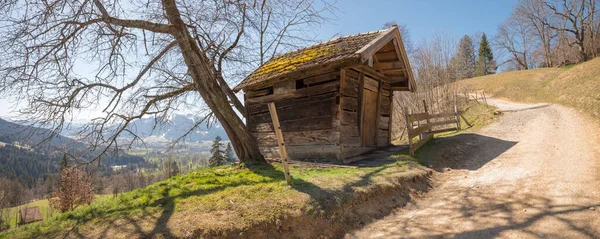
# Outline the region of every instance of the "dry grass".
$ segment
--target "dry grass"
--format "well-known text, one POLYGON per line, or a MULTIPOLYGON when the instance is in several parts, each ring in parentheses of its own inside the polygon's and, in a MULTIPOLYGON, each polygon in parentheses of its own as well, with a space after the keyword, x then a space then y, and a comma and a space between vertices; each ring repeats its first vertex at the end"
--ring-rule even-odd
POLYGON ((522 71, 509 72, 463 80, 459 82, 459 85, 474 90, 485 90, 486 94, 491 94, 498 98, 503 98, 514 101, 533 103, 555 103, 573 107, 596 117, 600 118, 600 57, 587 62, 571 66, 559 68, 545 68, 522 71))
POLYGON ((293 187, 286 186, 280 168, 267 166, 247 168, 239 167, 224 167, 205 169, 174 177, 134 191, 84 207, 78 208, 72 212, 61 214, 45 222, 28 225, 8 232, 0 237, 17 238, 51 238, 62 237, 68 232, 69 237, 106 238, 191 237, 203 232, 220 232, 244 230, 255 226, 285 218, 303 215, 328 215, 331 210, 338 210, 355 196, 357 192, 368 192, 372 189, 388 186, 394 187, 400 178, 424 171, 423 167, 413 163, 414 159, 405 155, 399 155, 396 162, 376 167, 364 168, 332 168, 326 169, 292 168, 293 187))

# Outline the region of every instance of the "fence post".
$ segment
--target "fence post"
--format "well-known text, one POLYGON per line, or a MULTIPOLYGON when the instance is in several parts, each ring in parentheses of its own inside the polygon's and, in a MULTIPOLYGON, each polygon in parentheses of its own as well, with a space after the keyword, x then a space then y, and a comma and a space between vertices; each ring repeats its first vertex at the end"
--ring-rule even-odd
POLYGON ((409 151, 411 155, 414 155, 412 143, 412 139, 413 135, 411 134, 412 126, 412 122, 410 122, 410 116, 409 118, 410 113, 407 107, 406 106, 402 109, 404 109, 404 113, 406 122, 407 133, 408 137, 409 151))
POLYGON ((456 126, 457 130, 460 130, 461 129, 460 122, 459 113, 457 105, 455 103, 454 108, 455 114, 456 126))
POLYGON ((276 110, 275 104, 272 102, 268 104, 268 106, 273 123, 273 124, 277 138, 278 143, 283 166, 284 168, 284 173, 287 184, 291 186, 292 184, 290 175, 289 171, 289 167, 288 163, 289 159, 286 148, 285 147, 284 139, 282 133, 276 110))
POLYGON ((489 108, 487 101, 487 97, 485 95, 485 91, 482 91, 482 94, 483 100, 486 106, 486 108, 489 108))
MULTIPOLYGON (((426 121, 427 123, 428 128, 430 124, 430 121, 428 109, 425 99, 423 99, 423 104, 425 112, 427 115, 426 121)), ((429 132, 430 134, 432 130, 430 126, 429 132)))

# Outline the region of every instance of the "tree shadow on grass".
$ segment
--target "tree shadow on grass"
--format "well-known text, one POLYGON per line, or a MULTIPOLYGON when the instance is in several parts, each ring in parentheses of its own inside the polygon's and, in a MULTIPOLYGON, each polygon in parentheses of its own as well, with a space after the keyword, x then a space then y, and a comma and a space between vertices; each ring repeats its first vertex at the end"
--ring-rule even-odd
MULTIPOLYGON (((89 213, 73 213, 70 218, 76 221, 76 225, 64 237, 82 238, 79 226, 94 220, 99 218, 102 222, 100 232, 94 234, 101 238, 109 237, 115 233, 130 236, 146 238, 175 238, 174 234, 168 223, 175 213, 175 204, 177 200, 195 196, 205 195, 218 192, 229 188, 247 185, 254 185, 264 183, 285 182, 284 173, 270 164, 246 167, 254 173, 263 177, 259 180, 237 180, 230 183, 220 184, 209 189, 200 189, 194 190, 186 188, 185 183, 172 185, 166 182, 160 187, 163 191, 158 192, 161 196, 145 204, 136 204, 132 202, 137 197, 128 197, 126 201, 118 202, 123 206, 112 207, 108 209, 98 208, 91 208, 89 213), (175 195, 170 195, 175 188, 179 192, 175 195), (150 221, 152 225, 151 229, 147 226, 150 221)), ((373 177, 385 169, 393 166, 392 161, 386 161, 387 163, 371 170, 360 177, 334 190, 321 187, 313 183, 292 175, 293 189, 306 194, 310 196, 309 206, 327 214, 330 210, 339 208, 354 196, 354 187, 361 187, 369 185, 372 181, 373 177)))

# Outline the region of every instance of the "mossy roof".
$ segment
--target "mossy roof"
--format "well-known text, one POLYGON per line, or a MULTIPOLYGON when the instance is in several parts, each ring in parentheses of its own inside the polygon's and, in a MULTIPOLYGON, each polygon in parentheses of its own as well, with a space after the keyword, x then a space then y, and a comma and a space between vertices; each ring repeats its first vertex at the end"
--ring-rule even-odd
POLYGON ((356 53, 360 49, 374 40, 387 30, 375 31, 348 36, 339 37, 331 40, 280 55, 274 57, 261 66, 247 77, 233 89, 237 92, 241 90, 263 82, 275 80, 275 79, 291 73, 303 70, 308 70, 313 67, 325 64, 359 59, 360 55, 356 53))

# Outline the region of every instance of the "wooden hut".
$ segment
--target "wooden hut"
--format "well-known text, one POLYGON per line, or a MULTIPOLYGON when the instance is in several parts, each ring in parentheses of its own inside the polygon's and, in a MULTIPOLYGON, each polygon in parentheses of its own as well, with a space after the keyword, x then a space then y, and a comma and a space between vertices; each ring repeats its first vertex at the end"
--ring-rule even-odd
POLYGON ((41 208, 37 206, 35 207, 29 207, 21 208, 20 211, 20 215, 21 221, 20 219, 20 224, 26 224, 43 220, 42 214, 40 209, 41 208))
POLYGON ((278 146, 267 104, 271 101, 275 103, 289 156, 294 160, 313 159, 341 160, 379 148, 390 145, 391 131, 392 97, 394 91, 415 91, 414 79, 397 25, 388 29, 337 38, 305 48, 280 55, 273 58, 260 67, 233 89, 237 92, 243 89, 246 108, 245 116, 253 134, 257 139, 263 154, 266 158, 279 158, 278 146))

